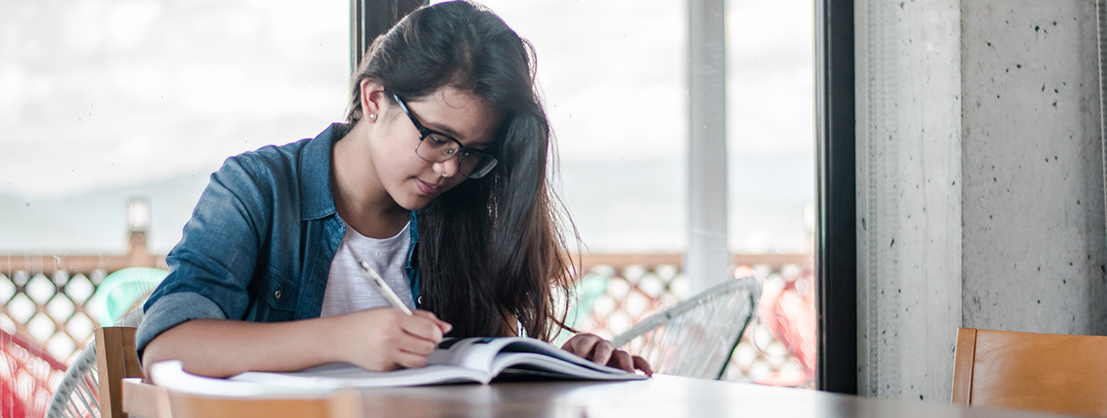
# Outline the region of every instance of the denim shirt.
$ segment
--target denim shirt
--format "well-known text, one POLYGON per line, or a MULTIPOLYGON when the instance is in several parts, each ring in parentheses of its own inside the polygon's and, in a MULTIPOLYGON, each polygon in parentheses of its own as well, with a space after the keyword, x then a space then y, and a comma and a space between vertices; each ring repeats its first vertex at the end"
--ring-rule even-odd
MULTIPOLYGON (((349 126, 333 124, 314 139, 306 139, 279 147, 271 146, 230 158, 212 176, 183 231, 182 239, 166 257, 169 274, 144 305, 145 317, 136 334, 136 345, 140 358, 146 345, 159 334, 186 321, 202 318, 231 319, 261 322, 276 322, 320 317, 331 262, 346 232, 345 224, 338 216, 331 187, 331 157, 334 143, 346 135, 349 126)), ((413 262, 414 251, 418 238, 416 215, 412 212, 406 271, 417 307, 419 300, 418 274, 413 262)))

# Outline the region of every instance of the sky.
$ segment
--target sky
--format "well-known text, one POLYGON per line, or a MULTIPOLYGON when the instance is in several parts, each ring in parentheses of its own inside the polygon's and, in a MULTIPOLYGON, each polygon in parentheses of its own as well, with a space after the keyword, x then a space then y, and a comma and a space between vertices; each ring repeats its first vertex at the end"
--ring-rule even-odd
MULTIPOLYGON (((611 151, 625 152, 624 139, 631 138, 645 142, 631 157, 681 155, 687 153, 686 76, 687 28, 686 1, 659 0, 647 1, 492 0, 483 2, 534 45, 539 55, 539 78, 545 91, 550 117, 561 141, 562 156, 573 159, 607 158, 611 151)), ((725 2, 728 81, 728 147, 737 152, 756 154, 811 151, 814 131, 813 18, 812 2, 805 0, 746 0, 725 2)))
POLYGON ((328 122, 342 119, 349 66, 347 26, 330 21, 345 22, 349 7, 342 1, 288 2, 277 7, 262 1, 182 1, 50 0, 30 2, 0 1, 0 146, 0 188, 30 196, 55 196, 96 187, 138 182, 200 170, 213 171, 226 157, 272 143, 285 143, 320 132, 328 122))
MULTIPOLYGON (((81 238, 73 230, 101 223, 121 224, 123 200, 131 193, 154 194, 155 249, 165 251, 174 243, 207 176, 228 157, 269 144, 282 144, 313 136, 344 116, 350 67, 348 47, 348 1, 80 0, 0 1, 0 251, 57 247, 59 242, 73 242, 84 248, 115 248, 123 244, 117 233, 91 229, 81 238)), ((675 251, 684 245, 687 139, 685 2, 668 0, 493 0, 483 2, 537 48, 539 82, 562 162, 558 185, 588 246, 603 251, 675 251)), ((727 117, 730 194, 730 244, 736 251, 803 251, 810 225, 805 224, 804 209, 813 199, 814 97, 812 7, 809 0, 726 1, 728 86, 727 117)))

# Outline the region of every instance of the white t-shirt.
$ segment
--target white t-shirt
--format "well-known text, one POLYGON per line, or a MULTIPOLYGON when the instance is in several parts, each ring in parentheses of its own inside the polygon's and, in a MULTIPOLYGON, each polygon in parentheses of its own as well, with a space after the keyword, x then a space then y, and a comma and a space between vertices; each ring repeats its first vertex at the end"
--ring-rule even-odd
POLYGON ((408 307, 414 309, 415 305, 405 269, 410 241, 410 221, 398 234, 390 238, 378 239, 363 236, 347 224, 345 235, 332 261, 322 307, 321 316, 335 316, 366 309, 390 306, 387 300, 374 288, 363 274, 354 257, 369 264, 377 272, 408 307))

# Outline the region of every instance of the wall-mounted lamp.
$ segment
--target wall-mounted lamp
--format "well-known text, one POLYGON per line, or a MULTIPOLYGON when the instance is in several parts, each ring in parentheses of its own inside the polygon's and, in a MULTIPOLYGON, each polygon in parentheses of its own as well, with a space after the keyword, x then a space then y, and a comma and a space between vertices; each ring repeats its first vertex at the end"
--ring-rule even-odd
POLYGON ((151 218, 149 201, 145 198, 133 198, 128 201, 127 216, 128 227, 131 232, 146 232, 150 225, 151 218))

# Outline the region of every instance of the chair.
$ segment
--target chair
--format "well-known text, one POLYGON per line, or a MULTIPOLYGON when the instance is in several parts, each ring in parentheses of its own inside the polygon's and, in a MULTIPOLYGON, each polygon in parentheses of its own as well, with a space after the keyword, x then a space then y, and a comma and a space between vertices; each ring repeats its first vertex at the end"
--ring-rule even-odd
POLYGON ((812 288, 813 274, 808 270, 801 276, 777 282, 781 285, 764 286, 759 300, 757 318, 771 333, 774 338, 788 348, 801 367, 801 370, 779 370, 770 372, 755 379, 753 383, 775 386, 797 387, 813 382, 815 374, 816 334, 816 314, 812 288))
MULTIPOLYGON (((86 304, 89 310, 101 325, 96 331, 94 339, 78 356, 74 362, 66 371, 49 404, 45 417, 123 417, 120 401, 121 391, 117 382, 111 392, 102 391, 111 380, 104 380, 97 354, 104 342, 104 329, 109 330, 107 335, 113 339, 112 344, 120 344, 122 337, 115 334, 126 327, 132 327, 129 332, 133 333, 133 328, 141 323, 143 313, 140 305, 169 272, 153 268, 133 267, 119 270, 107 276, 86 304), (101 399, 100 393, 110 393, 110 398, 101 399), (122 327, 102 327, 113 323, 122 327)), ((126 377, 141 376, 141 370, 136 360, 127 373, 126 377)), ((130 338, 132 352, 134 347, 132 334, 130 338)))
POLYGON ((1107 362, 1107 337, 1015 332, 959 328, 954 359, 952 402, 957 404, 1025 409, 1079 415, 1107 417, 1107 362))
POLYGON ((184 394, 148 384, 137 378, 128 378, 121 381, 124 394, 124 411, 132 415, 152 418, 352 418, 361 416, 361 405, 359 395, 354 390, 340 390, 329 396, 310 398, 264 398, 242 399, 220 398, 184 394))
POLYGON ((51 398, 50 405, 45 416, 50 417, 70 417, 74 418, 99 416, 100 407, 98 385, 96 373, 96 353, 94 348, 95 344, 91 342, 78 356, 66 371, 58 387, 51 398))
POLYGON ((745 329, 753 317, 761 291, 761 282, 752 276, 740 279, 727 280, 640 322, 625 332, 614 337, 612 341, 616 346, 645 358, 658 373, 700 378, 720 379, 745 329))
MULTIPOLYGON (((98 348, 109 341, 105 336, 105 328, 97 328, 94 339, 78 356, 72 365, 67 369, 50 402, 45 416, 49 418, 60 417, 122 417, 122 409, 117 409, 115 413, 101 414, 102 408, 111 411, 113 403, 111 399, 102 399, 100 394, 113 392, 104 392, 105 384, 111 380, 104 380, 105 374, 100 372, 103 368, 99 363, 98 352, 105 352, 103 348, 98 348)), ((131 351, 134 351, 133 330, 142 321, 142 310, 136 310, 119 321, 122 326, 130 327, 131 351)), ((141 371, 136 361, 129 373, 141 376, 141 371)), ((114 405, 118 405, 119 388, 115 388, 116 397, 114 405)), ((108 327, 119 331, 123 327, 108 327)), ((118 341, 123 337, 115 336, 113 340, 118 341)), ((113 337, 110 331, 107 337, 113 337)))
POLYGON ((360 397, 353 391, 339 391, 329 395, 306 398, 266 398, 232 399, 193 395, 166 390, 143 382, 146 378, 136 353, 135 331, 142 318, 142 311, 138 310, 127 315, 121 322, 121 326, 97 328, 96 334, 95 354, 99 387, 103 417, 117 418, 130 415, 151 418, 219 418, 255 417, 280 418, 353 418, 361 415, 360 397))
MULTIPOLYGON (((352 390, 308 390, 292 393, 273 393, 236 396, 231 394, 238 388, 227 387, 236 384, 224 382, 209 382, 216 379, 203 378, 189 375, 183 371, 181 362, 163 362, 151 366, 150 375, 154 379, 164 379, 161 383, 175 385, 168 388, 144 383, 142 378, 121 378, 122 398, 122 410, 128 414, 153 418, 248 418, 252 417, 279 418, 351 418, 361 416, 361 405, 358 393, 352 390)), ((133 332, 122 332, 123 357, 125 362, 137 361, 133 348, 133 332)), ((254 385, 247 381, 239 384, 254 385)))
POLYGON ((100 326, 105 327, 115 325, 128 313, 136 310, 144 303, 149 295, 164 279, 168 275, 168 271, 156 268, 140 267, 129 267, 115 271, 104 278, 86 304, 86 308, 100 326))
POLYGON ((18 335, 0 330, 0 418, 22 418, 26 416, 42 416, 47 409, 52 381, 64 372, 66 368, 65 364, 57 360, 35 343, 18 335))

